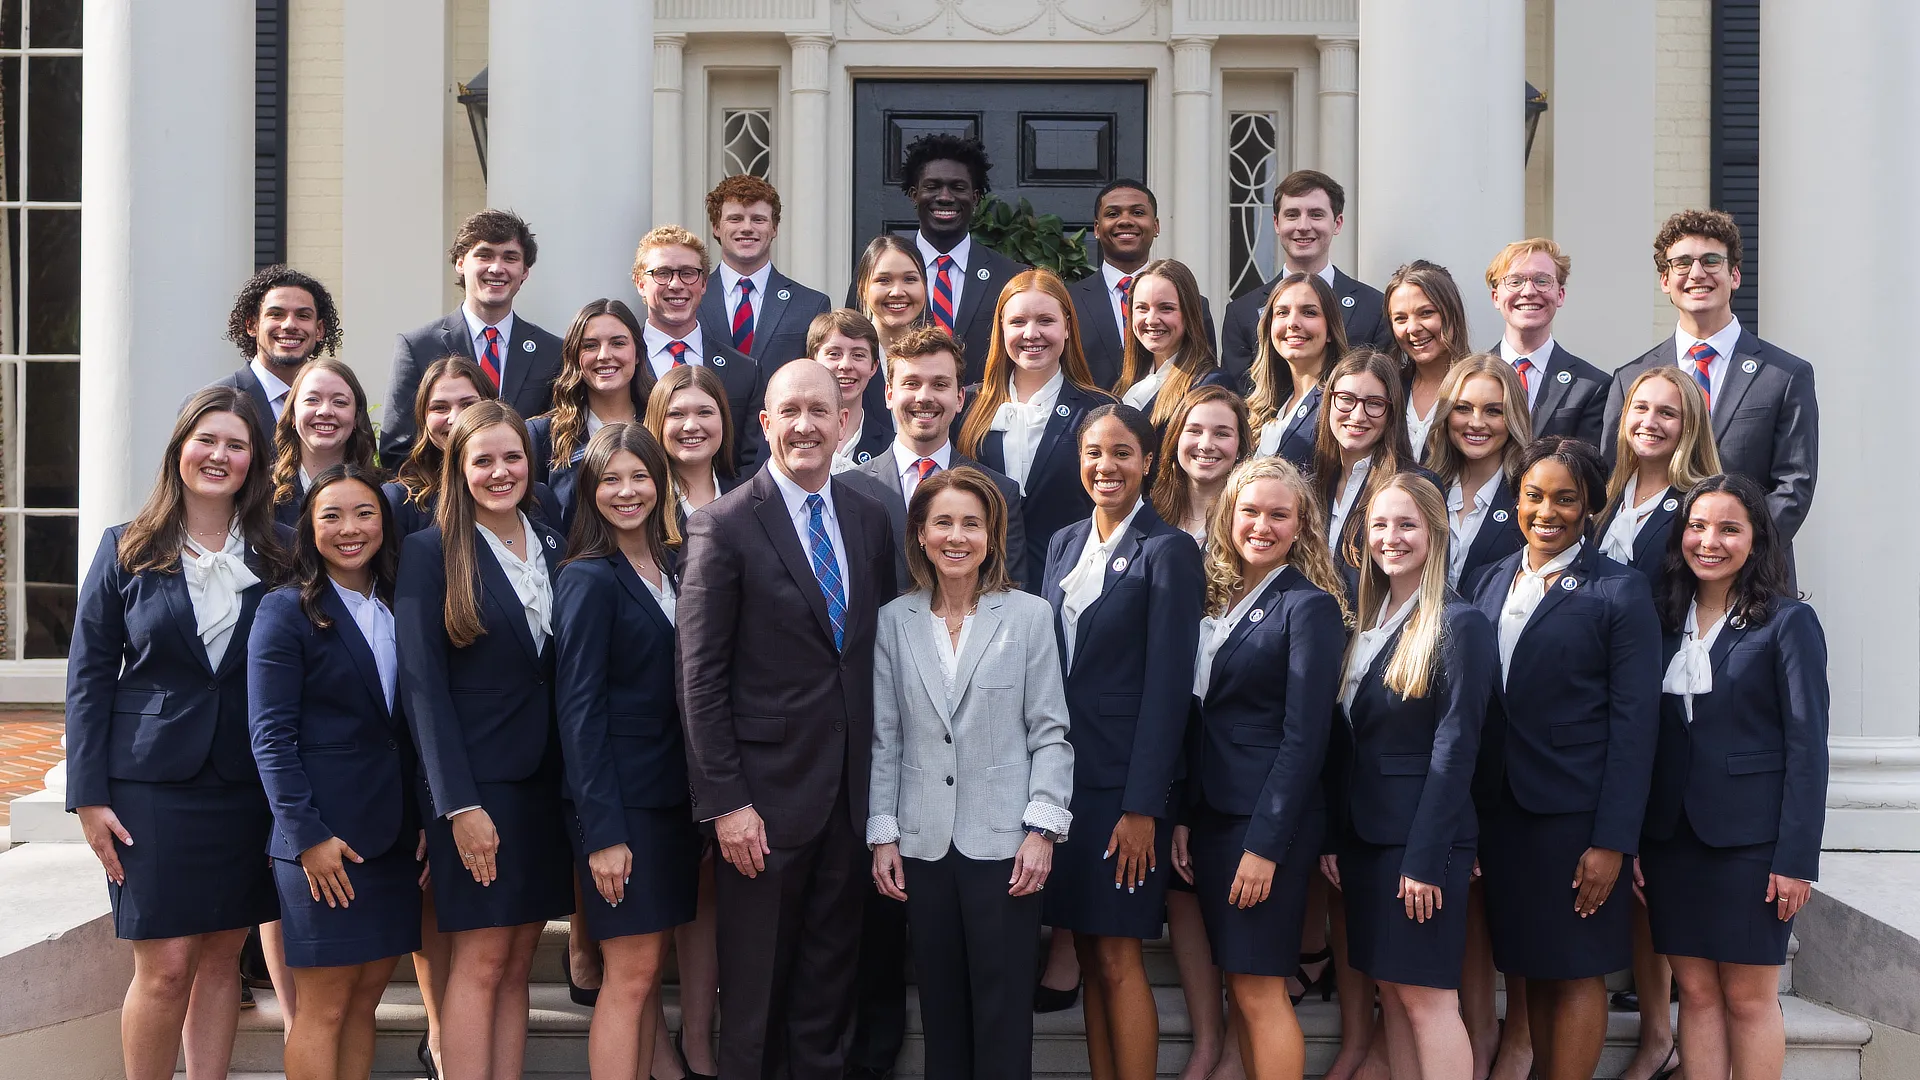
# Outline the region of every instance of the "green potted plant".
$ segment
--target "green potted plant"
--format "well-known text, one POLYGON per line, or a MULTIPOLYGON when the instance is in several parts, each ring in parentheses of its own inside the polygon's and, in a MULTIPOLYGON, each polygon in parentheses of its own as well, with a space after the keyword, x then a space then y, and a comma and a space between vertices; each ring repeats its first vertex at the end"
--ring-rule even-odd
POLYGON ((1094 272, 1085 245, 1086 229, 1067 234, 1061 217, 1053 214, 1037 214, 1026 198, 1012 204, 990 194, 977 207, 971 226, 972 235, 1000 254, 1030 266, 1046 268, 1070 283, 1094 272))

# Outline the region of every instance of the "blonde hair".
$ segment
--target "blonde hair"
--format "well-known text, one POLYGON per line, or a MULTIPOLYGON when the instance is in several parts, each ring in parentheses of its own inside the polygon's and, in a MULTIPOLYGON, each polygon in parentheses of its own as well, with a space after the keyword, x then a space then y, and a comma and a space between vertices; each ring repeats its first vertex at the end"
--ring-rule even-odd
POLYGON ((1446 374, 1439 391, 1423 463, 1447 485, 1458 481, 1466 463, 1465 457, 1451 438, 1449 418, 1468 381, 1477 377, 1493 378, 1501 387, 1505 422, 1507 427, 1506 441, 1501 451, 1503 469, 1510 485, 1517 481, 1519 462, 1533 436, 1526 391, 1513 367, 1498 356, 1490 353, 1474 353, 1460 360, 1446 374))
MULTIPOLYGON (((1428 695, 1443 643, 1444 609, 1448 596, 1449 535, 1445 498, 1431 481, 1416 473, 1401 473, 1390 478, 1372 493, 1364 515, 1370 519, 1373 503, 1388 491, 1401 490, 1410 497, 1428 530, 1429 540, 1415 605, 1384 672, 1384 685, 1406 701, 1428 695)), ((1370 629, 1369 621, 1379 615, 1391 592, 1387 576, 1367 551, 1361 561, 1356 630, 1370 629)), ((1348 644, 1348 660, 1358 640, 1357 632, 1348 644)))
POLYGON ((695 251, 699 257, 703 274, 711 273, 712 267, 710 256, 705 243, 692 232, 679 225, 669 224, 656 227, 644 235, 637 245, 631 272, 633 281, 638 284, 645 275, 644 258, 647 252, 656 248, 672 246, 683 246, 695 251))
POLYGON ((1485 278, 1489 290, 1495 289, 1500 278, 1509 273, 1513 265, 1534 254, 1545 254, 1555 267, 1557 283, 1564 287, 1570 272, 1571 260, 1553 240, 1546 238, 1534 237, 1508 244, 1496 255, 1487 268, 1485 278))
POLYGON ((1218 618, 1231 610, 1234 593, 1247 585, 1245 565, 1232 541, 1232 526, 1237 499, 1253 483, 1270 479, 1281 483, 1294 495, 1297 530, 1286 561, 1312 584, 1335 598, 1344 621, 1351 626, 1353 614, 1347 605, 1345 583, 1334 562, 1325 533, 1325 515, 1316 492, 1293 463, 1275 455, 1241 462, 1231 473, 1209 519, 1205 560, 1207 613, 1218 618))
MULTIPOLYGON (((1615 440, 1615 464, 1607 486, 1606 500, 1610 507, 1620 499, 1628 482, 1638 470, 1638 456, 1631 447, 1629 407, 1641 386, 1651 380, 1666 381, 1675 388, 1682 402, 1682 422, 1680 434, 1668 462, 1669 484, 1683 493, 1705 478, 1723 471, 1706 403, 1695 382, 1677 366, 1661 365, 1647 370, 1633 381, 1624 397, 1615 440)), ((1603 520, 1597 527, 1603 531, 1606 526, 1603 520)))

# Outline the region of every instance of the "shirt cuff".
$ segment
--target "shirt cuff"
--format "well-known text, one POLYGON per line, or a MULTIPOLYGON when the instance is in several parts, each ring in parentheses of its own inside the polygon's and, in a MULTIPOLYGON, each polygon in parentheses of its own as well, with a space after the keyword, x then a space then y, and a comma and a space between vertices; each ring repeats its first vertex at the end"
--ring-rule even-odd
POLYGON ((444 815, 446 819, 450 821, 459 815, 474 810, 482 809, 482 804, 474 804, 449 811, 444 815))
POLYGON ((868 820, 866 830, 866 842, 870 847, 883 844, 898 843, 901 833, 897 818, 892 815, 873 815, 868 820))
POLYGON ((1023 825, 1034 826, 1055 834, 1063 840, 1068 836, 1072 819, 1072 815, 1066 808, 1036 800, 1028 804, 1023 815, 1023 825))
POLYGON ((729 811, 706 818, 699 819, 697 823, 710 823, 743 809, 751 809, 753 804, 749 803, 729 811))

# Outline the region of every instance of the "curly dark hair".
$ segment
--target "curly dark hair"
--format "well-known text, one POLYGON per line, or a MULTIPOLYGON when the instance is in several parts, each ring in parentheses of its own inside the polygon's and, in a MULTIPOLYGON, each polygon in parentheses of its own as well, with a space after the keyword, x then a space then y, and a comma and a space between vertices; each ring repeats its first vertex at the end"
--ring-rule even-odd
POLYGON ((1716 493, 1729 494, 1740 502, 1748 517, 1752 532, 1749 556, 1736 575, 1729 595, 1728 614, 1756 627, 1766 624, 1778 599, 1805 599, 1793 586, 1788 563, 1787 542, 1782 539, 1759 483, 1738 474, 1720 474, 1703 479, 1684 494, 1667 542, 1660 592, 1654 598, 1664 629, 1673 634, 1682 631, 1698 586, 1697 578, 1685 558, 1682 545, 1693 506, 1703 496, 1716 493))
POLYGON ((254 334, 264 297, 275 288, 290 287, 304 289, 313 298, 317 317, 324 331, 315 351, 335 355, 343 335, 337 309, 329 291, 317 279, 283 264, 276 264, 259 270, 245 283, 236 297, 230 312, 226 336, 249 361, 258 350, 254 334))
POLYGON ((918 184, 924 167, 931 161, 956 161, 968 167, 974 187, 983 196, 991 191, 988 176, 992 166, 983 145, 977 140, 943 133, 921 136, 908 146, 902 166, 902 191, 910 197, 918 184))
POLYGON ((1725 247, 1728 261, 1734 268, 1740 267, 1743 259, 1743 246, 1739 227, 1732 215, 1718 209, 1685 209, 1668 217, 1654 239, 1653 250, 1655 267, 1663 276, 1668 270, 1667 252, 1676 243, 1688 236, 1722 243, 1725 247))

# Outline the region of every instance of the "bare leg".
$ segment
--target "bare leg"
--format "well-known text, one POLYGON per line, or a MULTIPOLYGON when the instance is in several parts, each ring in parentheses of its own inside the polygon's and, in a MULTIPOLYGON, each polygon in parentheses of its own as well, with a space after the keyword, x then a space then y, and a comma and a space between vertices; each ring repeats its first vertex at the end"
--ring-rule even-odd
POLYGON ((1572 980, 1530 980, 1527 993, 1536 1058, 1542 1080, 1592 1080, 1603 1051, 1607 1019, 1607 993, 1603 977, 1572 980))
POLYGON ((1505 1015, 1500 1030, 1500 1040, 1490 1080, 1528 1080, 1539 1057, 1530 1019, 1529 998, 1526 979, 1509 973, 1505 978, 1505 1015))
POLYGON ((1179 1076, 1180 1080, 1204 1080, 1211 1075, 1222 1059, 1225 1039, 1221 973, 1212 963, 1209 945, 1196 894, 1170 889, 1167 894, 1167 916, 1172 948, 1192 1027, 1191 1054, 1179 1076))
MULTIPOLYGON (((445 1075, 462 1080, 509 1080, 518 1074, 495 1075, 495 1026, 499 1003, 522 927, 496 927, 450 933, 451 956, 441 1015, 443 1068, 445 1075)), ((524 1040, 524 1018, 519 1025, 524 1040)))
POLYGON ((1229 999, 1226 1009, 1226 1032, 1221 1059, 1208 1080, 1247 1080, 1247 1074, 1245 1070, 1243 1048, 1241 1044, 1241 1031, 1244 1027, 1244 1019, 1229 999))
POLYGON ((517 1080, 523 1073, 525 1048, 528 1032, 527 1018, 530 1006, 529 984, 531 967, 544 923, 536 922, 510 928, 511 945, 494 1000, 494 1013, 491 1033, 492 1051, 492 1077, 496 1080, 517 1080))
POLYGON ((1779 970, 1776 966, 1739 965, 1723 963, 1717 965, 1726 1011, 1727 1035, 1732 1074, 1742 1080, 1779 1080, 1783 1073, 1785 1047, 1784 1022, 1777 993, 1779 970))
POLYGON ((124 1069, 129 1080, 166 1080, 174 1075, 188 1003, 200 954, 200 937, 175 938, 133 941, 134 971, 123 1003, 122 1034, 124 1069))
MULTIPOLYGON (((1390 995, 1409 1024, 1418 1059, 1418 1077, 1422 1080, 1470 1080, 1473 1067, 1473 1055, 1455 991, 1426 987, 1382 984, 1383 999, 1390 995)), ((1396 1061, 1395 1076, 1401 1073, 1396 1061)))
POLYGON ((1623 1080, 1648 1080, 1667 1064, 1675 1048, 1670 1005, 1672 970, 1665 957, 1654 951, 1647 911, 1643 903, 1636 898, 1633 907, 1633 933, 1634 937, 1633 970, 1635 989, 1639 999, 1639 1041, 1636 1053, 1623 1074, 1623 1080))
MULTIPOLYGON (((1104 1079, 1096 1067, 1095 1080, 1152 1080, 1156 1072, 1159 1031, 1156 1007, 1146 975, 1140 940, 1131 938, 1080 936, 1076 940, 1083 969, 1089 972, 1088 987, 1099 980, 1099 1033, 1106 1045, 1104 1055, 1109 1072, 1104 1079)), ((1090 1059, 1094 1058, 1096 1025, 1089 1010, 1087 1029, 1090 1059)))
MULTIPOLYGON (((716 1076, 718 1069, 714 1053, 714 1022, 717 1008, 718 968, 716 945, 717 908, 715 899, 713 858, 710 854, 701 861, 696 919, 674 930, 674 944, 677 956, 681 1010, 681 1049, 692 1072, 716 1076)), ((664 1080, 680 1071, 677 1058, 666 1068, 656 1050, 655 1063, 662 1066, 658 1074, 664 1080)), ((666 1043, 664 1023, 655 1041, 666 1043)), ((670 1045, 666 1056, 673 1058, 670 1045)))
POLYGON ((1680 985, 1679 1002, 1679 1033, 1683 1038, 1687 1060, 1686 1075, 1701 1078, 1730 1076, 1731 1040, 1729 1007, 1721 982, 1721 965, 1706 959, 1674 955, 1669 958, 1680 985))
POLYGON ((1288 990, 1287 978, 1282 977, 1229 974, 1227 979, 1235 1013, 1240 1018, 1235 1030, 1241 1043, 1243 1059, 1252 1075, 1260 1080, 1300 1080, 1305 1070, 1305 1046, 1288 990))
POLYGON ((371 1074, 375 1054, 377 1008, 400 958, 394 957, 360 965, 360 975, 354 987, 345 1022, 340 1035, 338 1063, 339 1076, 351 1080, 362 1080, 371 1074))
POLYGON ((1396 1080, 1424 1080, 1414 1032, 1404 1004, 1392 991, 1390 984, 1381 984, 1379 988, 1383 1037, 1392 1077, 1396 1080))
POLYGON ((1371 979, 1350 966, 1347 949, 1347 923, 1344 902, 1337 890, 1331 890, 1328 907, 1330 944, 1333 949, 1341 1017, 1341 1042, 1337 1056, 1326 1075, 1326 1080, 1352 1080, 1368 1057, 1375 1033, 1375 986, 1371 979))
POLYGON ((601 990, 590 1029, 589 1040, 590 1069, 593 1080, 634 1080, 641 1075, 641 1047, 653 1048, 657 1011, 656 1001, 668 936, 664 931, 651 934, 613 938, 599 944, 605 964, 601 990))
MULTIPOLYGON (((1493 1071, 1500 1044, 1501 1032, 1496 1009, 1496 976, 1482 885, 1476 878, 1471 884, 1468 893, 1467 935, 1459 997, 1461 1015, 1473 1049, 1473 1077, 1489 1077, 1493 1071)), ((1509 1010, 1516 995, 1509 993, 1509 1010)))
POLYGON ((1045 968, 1041 978, 1041 984, 1053 989, 1065 991, 1080 985, 1082 978, 1082 965, 1070 931, 1056 928, 1051 931, 1049 949, 1045 968))
POLYGON ((362 968, 356 965, 296 969, 289 971, 290 982, 297 982, 304 993, 307 1005, 288 1027, 284 1057, 287 1080, 333 1080, 348 1075, 340 1060, 341 1037, 362 968))
POLYGON ((286 962, 281 923, 276 920, 259 926, 262 952, 283 1018, 283 1037, 290 1037, 297 1006, 297 985, 286 962))
POLYGON ((248 931, 241 929, 201 936, 182 1036, 189 1080, 224 1080, 229 1068, 237 1030, 240 984, 239 959, 248 931))
POLYGON ((438 1070, 444 1074, 444 1066, 441 1051, 441 1007, 445 997, 451 956, 451 942, 448 936, 439 933, 432 889, 427 887, 422 894, 422 948, 413 954, 414 969, 426 1017, 429 1052, 438 1070))

